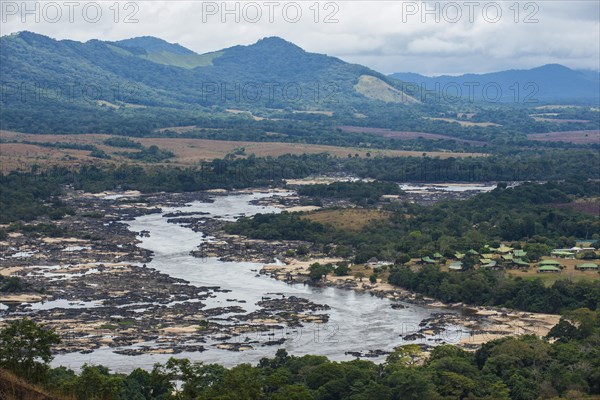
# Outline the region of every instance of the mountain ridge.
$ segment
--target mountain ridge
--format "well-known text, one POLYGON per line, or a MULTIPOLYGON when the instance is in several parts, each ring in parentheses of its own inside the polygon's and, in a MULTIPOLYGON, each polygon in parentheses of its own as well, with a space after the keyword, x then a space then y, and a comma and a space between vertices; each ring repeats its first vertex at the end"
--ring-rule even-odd
MULTIPOLYGON (((90 40, 82 42, 67 39, 59 40, 28 31, 0 37, 3 91, 0 101, 2 108, 2 129, 43 131, 50 126, 55 130, 63 128, 65 121, 74 121, 80 131, 99 129, 110 132, 121 129, 115 121, 126 121, 134 131, 138 118, 146 119, 143 125, 158 128, 179 123, 186 125, 199 116, 210 118, 243 118, 227 113, 230 109, 271 113, 275 110, 292 115, 297 112, 318 112, 306 118, 318 119, 327 114, 351 118, 355 115, 378 114, 406 120, 410 115, 409 129, 416 129, 423 123, 420 114, 446 111, 449 105, 421 94, 419 88, 408 90, 406 84, 416 80, 434 79, 411 73, 401 80, 382 74, 363 65, 349 63, 339 58, 323 54, 307 52, 298 46, 279 37, 267 37, 249 45, 238 45, 200 55, 182 46, 149 36, 114 41, 90 40)), ((567 100, 585 98, 594 88, 590 74, 576 74, 580 83, 571 86, 572 70, 562 66, 551 66, 549 82, 553 93, 568 93, 567 100)), ((508 89, 513 81, 507 79, 502 84, 508 89)))
MULTIPOLYGON (((540 101, 591 101, 596 102, 600 101, 600 72, 575 70, 560 64, 552 63, 528 69, 512 69, 488 73, 478 74, 471 73, 454 76, 449 75, 427 76, 411 72, 405 73, 395 73, 388 76, 419 86, 424 85, 430 90, 435 89, 436 85, 445 86, 457 84, 466 86, 475 83, 482 87, 486 85, 497 85, 504 91, 501 101, 510 102, 514 100, 516 95, 523 96, 531 95, 540 101)), ((475 100, 482 100, 483 94, 479 91, 474 91, 475 100)))

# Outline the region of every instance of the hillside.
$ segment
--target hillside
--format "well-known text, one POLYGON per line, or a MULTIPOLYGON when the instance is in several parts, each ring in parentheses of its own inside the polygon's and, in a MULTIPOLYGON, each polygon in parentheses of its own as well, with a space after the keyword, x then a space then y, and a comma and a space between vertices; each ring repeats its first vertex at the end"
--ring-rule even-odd
POLYGON ((378 100, 360 93, 354 88, 362 75, 381 81, 399 94, 402 87, 398 82, 361 65, 347 63, 335 57, 307 52, 297 46, 278 37, 265 38, 250 46, 236 46, 204 54, 198 54, 178 44, 172 44, 154 37, 141 37, 113 42, 93 40, 84 43, 68 40, 56 40, 29 31, 0 37, 2 72, 2 78, 6 91, 2 101, 2 129, 31 130, 31 121, 41 121, 48 126, 60 122, 68 126, 73 115, 77 116, 77 124, 89 123, 90 130, 109 124, 129 125, 133 118, 146 118, 159 120, 166 126, 164 119, 169 118, 177 122, 183 119, 230 109, 338 110, 369 104, 379 104, 378 100))
MULTIPOLYGON (((521 102, 527 99, 536 99, 541 102, 561 102, 596 103, 600 102, 600 73, 591 71, 577 71, 558 64, 549 64, 539 67, 526 70, 510 70, 484 74, 468 74, 457 76, 439 76, 429 77, 414 73, 394 73, 391 77, 418 85, 424 84, 428 90, 435 90, 437 83, 441 89, 451 84, 458 84, 463 88, 464 96, 469 96, 468 85, 478 85, 473 92, 475 100, 480 101, 485 100, 481 89, 486 85, 499 85, 502 91, 499 101, 508 103, 515 102, 515 98, 521 102)), ((495 97, 495 93, 490 88, 490 95, 495 97)))
POLYGON ((66 398, 53 396, 46 393, 46 391, 28 382, 24 379, 17 376, 13 373, 0 367, 0 398, 4 400, 66 400, 66 398))

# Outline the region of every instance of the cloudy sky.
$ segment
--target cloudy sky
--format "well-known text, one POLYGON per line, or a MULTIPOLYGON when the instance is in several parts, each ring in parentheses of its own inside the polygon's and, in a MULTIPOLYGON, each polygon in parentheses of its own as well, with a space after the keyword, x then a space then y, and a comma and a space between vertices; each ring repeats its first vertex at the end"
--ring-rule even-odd
POLYGON ((529 2, 501 1, 377 1, 243 1, 239 2, 183 1, 102 1, 90 2, 73 0, 30 2, 24 7, 21 1, 1 0, 2 22, 0 29, 2 36, 25 29, 57 38, 84 41, 91 39, 114 40, 147 35, 157 36, 171 42, 176 42, 199 53, 212 51, 239 44, 250 44, 265 36, 280 36, 299 45, 308 51, 323 53, 368 66, 383 73, 402 72, 416 72, 428 75, 495 71, 514 68, 529 68, 549 63, 559 63, 577 69, 600 70, 600 1, 541 0, 529 2))

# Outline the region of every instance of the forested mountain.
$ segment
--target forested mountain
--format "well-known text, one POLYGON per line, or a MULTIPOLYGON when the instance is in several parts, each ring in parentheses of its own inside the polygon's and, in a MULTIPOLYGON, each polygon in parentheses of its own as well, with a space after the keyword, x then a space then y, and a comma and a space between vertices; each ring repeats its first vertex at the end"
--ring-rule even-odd
MULTIPOLYGON (((492 81, 500 85, 504 96, 516 96, 511 89, 516 78, 519 84, 518 104, 477 105, 468 101, 458 102, 423 94, 420 89, 407 83, 431 79, 414 74, 401 75, 404 81, 383 75, 364 66, 348 63, 335 57, 307 52, 297 46, 278 37, 269 37, 247 46, 236 46, 203 54, 198 54, 178 44, 147 36, 113 42, 93 40, 83 43, 70 40, 58 40, 27 31, 0 37, 0 79, 2 86, 0 128, 35 133, 76 133, 97 132, 138 136, 149 134, 156 128, 196 125, 211 128, 240 128, 240 124, 254 124, 252 132, 286 132, 306 121, 322 135, 322 127, 313 123, 324 123, 329 131, 340 125, 356 125, 407 131, 428 132, 474 140, 493 141, 530 133, 597 128, 597 112, 589 110, 561 110, 557 117, 570 120, 569 125, 546 118, 535 121, 523 107, 531 96, 543 105, 542 97, 559 93, 582 102, 592 94, 598 95, 597 76, 592 73, 581 73, 559 66, 547 66, 528 71, 516 71, 478 76, 440 77, 442 85, 460 78, 465 82, 476 79, 492 81), (470 122, 494 123, 488 125, 450 123, 465 111, 475 115, 470 122), (525 86, 531 81, 537 82, 539 93, 525 86)), ((424 86, 431 90, 433 80, 424 86)), ((481 88, 474 93, 481 96, 481 88)))
POLYGON ((295 45, 277 37, 265 38, 250 46, 237 46, 206 54, 198 54, 177 44, 171 44, 153 37, 142 37, 114 42, 91 40, 84 43, 68 40, 56 40, 29 31, 0 37, 3 93, 3 129, 20 129, 24 120, 43 119, 49 121, 75 113, 83 120, 100 118, 97 113, 106 116, 150 113, 149 107, 196 115, 200 112, 215 111, 210 107, 254 109, 266 108, 296 110, 328 110, 370 103, 389 103, 416 102, 398 90, 402 86, 395 80, 362 66, 347 63, 337 58, 307 52, 295 45), (386 91, 386 97, 379 99, 381 91, 386 91))
POLYGON ((591 71, 577 71, 558 64, 548 64, 536 68, 524 70, 509 70, 484 74, 468 74, 457 76, 449 76, 445 75, 430 77, 414 73, 397 73, 390 75, 394 78, 420 86, 424 85, 429 90, 436 90, 436 83, 442 92, 445 86, 450 91, 450 85, 457 84, 463 88, 463 96, 469 96, 469 85, 476 87, 472 92, 474 100, 485 101, 482 88, 489 84, 489 96, 496 96, 495 89, 491 86, 500 87, 502 91, 499 101, 506 102, 515 102, 515 96, 521 100, 528 96, 539 101, 577 102, 598 103, 600 99, 600 73, 591 71))

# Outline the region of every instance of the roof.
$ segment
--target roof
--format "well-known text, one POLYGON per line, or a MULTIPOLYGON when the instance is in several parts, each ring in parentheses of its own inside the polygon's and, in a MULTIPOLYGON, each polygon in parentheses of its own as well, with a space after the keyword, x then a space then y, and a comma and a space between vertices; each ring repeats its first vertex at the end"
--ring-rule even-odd
POLYGON ((594 263, 582 263, 584 264, 580 264, 576 267, 579 269, 598 269, 598 265, 597 265, 594 263))
POLYGON ((427 256, 420 259, 424 262, 429 263, 436 263, 436 261, 427 256))
POLYGON ((481 254, 481 255, 483 258, 490 259, 494 258, 494 255, 490 253, 485 253, 487 254, 481 254))
POLYGON ((512 262, 518 265, 529 266, 529 263, 526 262, 519 258, 514 258, 512 262))
POLYGON ((461 259, 463 258, 465 254, 458 252, 457 253, 456 251, 455 256, 457 259, 461 259))
POLYGON ((505 254, 501 256, 503 260, 511 260, 513 259, 513 255, 511 254, 505 254))
POLYGON ((552 251, 551 254, 556 255, 570 256, 574 256, 574 253, 568 251, 556 250, 554 251, 552 251))
POLYGON ((542 260, 539 264, 540 266, 545 265, 553 266, 555 265, 559 265, 561 264, 557 261, 553 260, 542 260))
POLYGON ((503 253, 507 253, 513 250, 513 248, 507 246, 501 245, 497 250, 498 252, 503 253))
POLYGON ((497 264, 496 261, 491 260, 489 263, 482 265, 480 266, 482 267, 486 267, 484 268, 491 267, 496 267, 497 264))
POLYGON ((471 249, 466 253, 474 255, 479 255, 479 253, 473 249, 471 249))
POLYGON ((514 256, 518 257, 522 257, 526 256, 527 252, 517 249, 519 250, 514 250, 513 252, 514 256))
POLYGON ((493 261, 491 260, 493 259, 486 258, 482 258, 478 261, 482 264, 487 264, 493 261))
POLYGON ((441 258, 443 257, 442 254, 438 253, 440 252, 435 252, 433 255, 434 258, 441 258))
POLYGON ((448 269, 453 270, 461 270, 462 268, 462 263, 460 262, 453 262, 449 265, 448 269))
POLYGON ((555 272, 559 272, 562 270, 559 268, 554 266, 548 265, 543 265, 545 266, 540 266, 537 270, 543 272, 548 271, 555 272))

